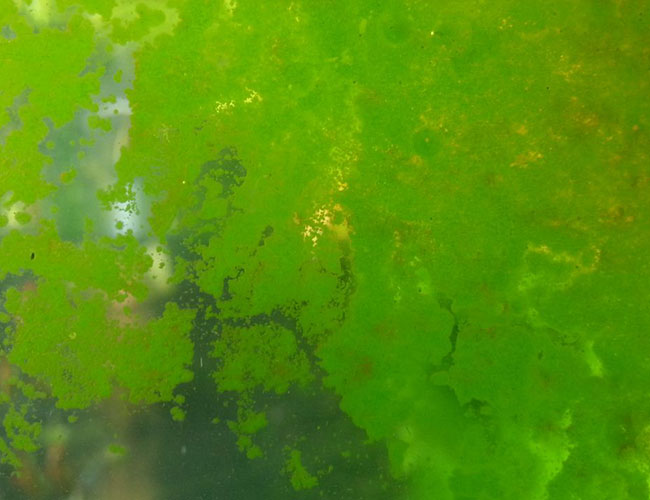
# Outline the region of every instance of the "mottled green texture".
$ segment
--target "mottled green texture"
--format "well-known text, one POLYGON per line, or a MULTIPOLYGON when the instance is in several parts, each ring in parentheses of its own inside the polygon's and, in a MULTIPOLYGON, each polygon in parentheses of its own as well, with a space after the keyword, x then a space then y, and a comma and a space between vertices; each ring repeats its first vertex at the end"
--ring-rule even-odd
POLYGON ((98 243, 87 241, 81 247, 58 240, 52 224, 46 224, 36 238, 13 231, 0 242, 0 257, 5 263, 22 255, 22 259, 14 259, 15 267, 5 266, 3 271, 21 275, 28 269, 38 277, 30 280, 19 289, 9 288, 6 293, 5 309, 15 319, 8 328, 6 341, 9 360, 27 374, 47 382, 60 408, 82 408, 111 395, 115 382, 127 390, 129 399, 134 402, 170 401, 174 389, 179 383, 191 380, 192 374, 185 368, 192 360, 192 346, 188 335, 194 312, 179 310, 175 304, 169 304, 161 318, 142 324, 118 319, 127 292, 135 298, 145 299, 148 290, 140 280, 151 264, 151 259, 133 237, 120 237, 113 240, 105 239, 98 243))
POLYGON ((11 200, 3 199, 2 204, 12 201, 22 201, 29 204, 43 197, 54 188, 41 178, 40 173, 45 157, 39 152, 38 145, 45 137, 48 131, 46 118, 57 128, 70 120, 79 108, 96 109, 90 97, 98 92, 101 70, 85 71, 87 60, 95 49, 94 32, 89 22, 80 15, 71 16, 64 30, 54 27, 40 27, 36 33, 23 16, 10 14, 16 10, 12 1, 3 1, 0 5, 3 18, 0 25, 8 25, 16 36, 10 39, 0 36, 0 74, 4 75, 0 97, 0 127, 7 127, 13 121, 14 125, 0 148, 0 183, 4 193, 13 193, 11 200), (8 110, 20 95, 26 95, 25 103, 16 109, 13 118, 8 110))
MULTIPOLYGON (((216 391, 237 398, 237 419, 228 421, 240 448, 250 459, 266 456, 260 442, 270 427, 265 402, 320 383, 338 394, 342 411, 374 441, 386 444, 394 478, 406 484, 410 499, 647 499, 650 469, 649 242, 650 117, 648 2, 627 0, 518 2, 388 0, 263 2, 149 1, 132 4, 84 3, 68 14, 63 29, 45 23, 37 32, 3 0, 0 15, 17 37, 0 37, 0 73, 15 75, 0 86, 1 126, 0 185, 26 206, 0 216, 0 228, 11 227, 0 243, 0 277, 24 277, 5 292, 6 355, 24 376, 44 384, 61 408, 83 408, 122 388, 132 402, 172 401, 177 385, 191 380, 192 343, 189 338, 196 316, 205 320, 216 391), (100 239, 88 231, 80 244, 62 241, 54 226, 28 210, 57 187, 41 177, 48 123, 58 128, 80 108, 91 109, 111 43, 135 42, 135 75, 126 92, 132 112, 128 141, 118 144, 117 181, 98 194, 105 206, 134 201, 134 185, 140 181, 151 205, 149 238, 170 247, 171 286, 190 287, 195 296, 189 310, 169 299, 161 315, 130 314, 121 303, 146 301, 149 292, 146 276, 154 261, 134 235, 100 239), (93 24, 80 14, 85 10, 104 16, 93 24)), ((15 450, 30 448, 37 432, 24 410, 4 396, 6 438, 0 442, 3 459, 16 464, 15 450)), ((324 481, 301 465, 314 449, 290 445, 284 469, 296 490, 316 489, 324 481)), ((92 115, 87 124, 99 132, 111 123, 92 115)), ((171 418, 183 421, 186 409, 174 406, 171 418)))
POLYGON ((255 412, 244 407, 240 407, 237 416, 237 421, 228 421, 228 427, 238 436, 237 445, 240 450, 245 453, 249 459, 259 458, 263 456, 263 452, 261 448, 253 442, 252 435, 263 429, 267 426, 267 421, 265 413, 261 412, 255 412))
POLYGON ((27 423, 25 419, 26 407, 23 407, 21 411, 17 411, 12 405, 4 415, 3 423, 7 436, 10 440, 11 444, 14 449, 28 452, 33 452, 38 448, 34 440, 40 435, 41 426, 37 423, 27 423))
POLYGON ((219 390, 226 391, 248 392, 258 388, 279 393, 286 392, 290 384, 297 383, 304 385, 312 379, 309 363, 304 353, 298 349, 293 332, 281 327, 272 325, 259 325, 246 328, 224 328, 211 354, 221 361, 221 365, 215 373, 215 379, 219 390))

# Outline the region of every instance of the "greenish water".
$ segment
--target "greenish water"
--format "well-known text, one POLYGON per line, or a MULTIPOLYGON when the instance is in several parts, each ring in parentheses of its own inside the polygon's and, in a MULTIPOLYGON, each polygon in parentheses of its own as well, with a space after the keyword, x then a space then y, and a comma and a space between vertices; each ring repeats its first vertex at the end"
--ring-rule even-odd
POLYGON ((509 1, 230 1, 148 0, 143 2, 0 0, 0 499, 168 499, 631 500, 650 498, 650 301, 649 223, 650 4, 644 0, 509 1))

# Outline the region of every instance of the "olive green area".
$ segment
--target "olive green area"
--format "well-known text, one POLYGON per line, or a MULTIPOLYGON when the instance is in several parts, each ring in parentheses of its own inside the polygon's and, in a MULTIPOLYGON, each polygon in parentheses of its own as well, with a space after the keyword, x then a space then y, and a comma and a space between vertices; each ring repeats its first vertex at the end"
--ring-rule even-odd
MULTIPOLYGON (((19 453, 35 451, 41 423, 32 403, 47 397, 63 410, 85 409, 117 394, 134 404, 169 403, 170 419, 183 422, 192 415, 192 401, 181 396, 206 359, 214 393, 232 404, 223 414, 241 452, 253 462, 279 456, 275 472, 300 495, 375 498, 458 500, 519 499, 647 499, 650 495, 650 325, 649 206, 650 168, 650 3, 644 0, 454 1, 141 1, 128 8, 120 2, 59 2, 59 9, 29 14, 8 0, 0 2, 0 75, 0 110, 0 171, 1 203, 0 278, 5 278, 3 356, 12 367, 0 397, 5 432, 0 442, 1 459, 19 467, 19 453), (151 201, 148 237, 165 246, 172 270, 168 286, 191 291, 191 300, 169 295, 155 313, 143 314, 137 306, 152 300, 148 277, 155 260, 134 233, 101 238, 89 226, 74 242, 62 237, 55 223, 32 208, 78 178, 71 172, 54 184, 40 174, 52 146, 44 143, 49 131, 69 122, 80 107, 95 113, 94 100, 114 44, 133 42, 135 75, 125 92, 132 112, 128 137, 116 165, 117 181, 97 194, 105 208, 134 201, 137 182, 151 201), (344 493, 326 484, 359 456, 358 449, 334 452, 338 435, 325 426, 286 433, 286 443, 274 438, 273 397, 289 401, 306 391, 314 395, 334 391, 346 416, 389 456, 391 479, 380 470, 363 484, 351 481, 344 493)), ((88 125, 99 132, 111 123, 92 115, 88 125)), ((120 83, 121 70, 109 77, 120 83)))

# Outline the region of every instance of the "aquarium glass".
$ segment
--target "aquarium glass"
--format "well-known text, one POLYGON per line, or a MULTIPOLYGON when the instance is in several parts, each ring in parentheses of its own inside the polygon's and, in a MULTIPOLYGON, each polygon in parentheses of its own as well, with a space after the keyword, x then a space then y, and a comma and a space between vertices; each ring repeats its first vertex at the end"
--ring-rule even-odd
POLYGON ((650 0, 0 0, 0 500, 648 500, 650 496, 650 0))

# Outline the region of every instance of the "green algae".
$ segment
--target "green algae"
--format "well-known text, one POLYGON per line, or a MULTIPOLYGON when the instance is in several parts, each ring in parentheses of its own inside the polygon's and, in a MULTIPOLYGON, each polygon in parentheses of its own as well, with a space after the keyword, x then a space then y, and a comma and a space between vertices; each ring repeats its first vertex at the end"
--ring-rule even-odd
MULTIPOLYGON (((108 2, 59 2, 60 16, 53 11, 21 16, 13 2, 0 1, 0 25, 9 25, 16 38, 0 37, 1 73, 15 75, 0 86, 0 107, 9 110, 24 91, 29 92, 14 114, 1 113, 0 180, 4 213, 0 215, 0 278, 23 280, 4 289, 4 354, 19 373, 25 399, 37 399, 32 380, 61 408, 72 410, 93 406, 120 391, 135 405, 175 401, 170 418, 183 422, 192 410, 175 392, 193 379, 195 318, 204 315, 214 320, 208 334, 216 393, 237 397, 237 418, 225 418, 247 458, 263 459, 268 420, 262 394, 288 395, 318 383, 340 396, 340 408, 372 440, 386 445, 394 478, 408 485, 409 498, 570 499, 576 490, 589 499, 648 498, 648 284, 648 131, 646 2, 570 2, 366 2, 139 2, 131 9, 108 2), (157 245, 171 245, 169 286, 193 286, 204 299, 186 308, 169 298, 156 314, 133 313, 130 306, 150 300, 153 257, 133 233, 101 238, 87 230, 79 243, 65 240, 51 221, 13 208, 15 202, 34 207, 76 176, 70 166, 53 185, 40 172, 58 145, 47 141, 49 127, 62 127, 82 108, 93 114, 106 64, 98 47, 134 43, 135 76, 125 91, 132 111, 127 143, 119 149, 115 182, 97 193, 105 206, 134 201, 138 179, 151 202, 149 224, 157 245)), ((17 451, 34 451, 40 427, 30 411, 3 391, 2 460, 19 467, 17 451)), ((318 489, 327 473, 311 475, 301 463, 311 449, 290 445, 283 469, 296 491, 318 489)), ((86 123, 98 133, 111 131, 113 121, 90 113, 86 123)), ((116 84, 126 79, 120 69, 110 75, 116 84)))
POLYGON ((285 469, 286 473, 291 475, 291 483, 295 491, 314 488, 318 485, 318 478, 309 473, 302 464, 301 457, 301 450, 293 450, 287 449, 289 457, 288 455, 285 469))

